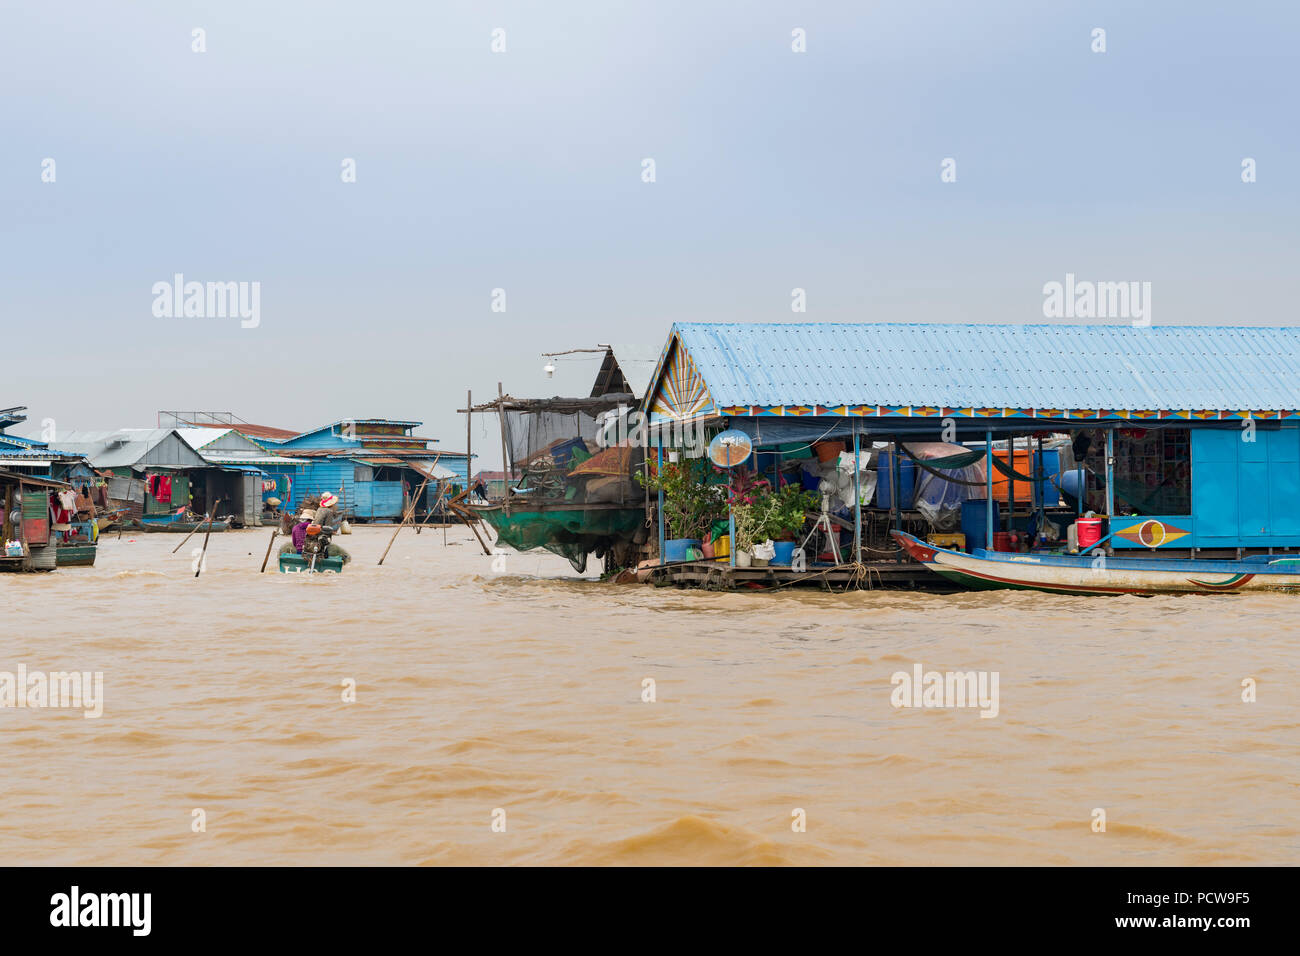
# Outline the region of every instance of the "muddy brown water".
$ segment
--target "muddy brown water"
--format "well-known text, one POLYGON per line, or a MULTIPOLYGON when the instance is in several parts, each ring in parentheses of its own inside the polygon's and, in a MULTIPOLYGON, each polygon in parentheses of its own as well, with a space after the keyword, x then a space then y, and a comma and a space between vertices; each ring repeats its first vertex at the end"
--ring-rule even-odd
POLYGON ((510 554, 497 568, 463 529, 402 533, 383 567, 375 566, 392 530, 366 527, 341 540, 357 559, 339 576, 257 575, 269 530, 212 535, 206 571, 195 580, 189 546, 172 556, 173 535, 107 537, 94 568, 0 577, 0 669, 103 671, 103 717, 88 720, 75 710, 0 708, 0 847, 9 863, 61 864, 1013 864, 1294 864, 1300 861, 1298 597, 1283 595, 1079 598, 1004 591, 940 596, 877 592, 701 593, 581 580, 558 557, 510 554), (992 719, 971 708, 894 708, 891 675, 919 663, 927 670, 998 672, 1000 707, 992 719), (1242 679, 1257 681, 1257 702, 1242 702, 1242 679), (344 681, 356 681, 356 703, 343 702, 344 681), (1096 808, 1106 811, 1106 832, 1092 830, 1096 808), (207 829, 193 832, 197 808, 207 829))

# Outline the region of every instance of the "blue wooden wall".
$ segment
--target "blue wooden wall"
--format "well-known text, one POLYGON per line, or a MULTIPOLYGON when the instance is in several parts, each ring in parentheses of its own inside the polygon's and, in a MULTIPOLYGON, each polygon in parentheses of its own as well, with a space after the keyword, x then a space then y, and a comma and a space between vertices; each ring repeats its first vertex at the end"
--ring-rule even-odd
MULTIPOLYGON (((1240 428, 1191 428, 1192 514, 1111 519, 1111 531, 1155 521, 1161 523, 1171 532, 1184 532, 1164 542, 1168 548, 1221 548, 1300 547, 1300 427, 1287 426, 1274 430, 1255 429, 1252 442, 1244 439, 1251 434, 1240 428)), ((1141 544, 1114 537, 1110 542, 1117 548, 1140 548, 1141 544)))

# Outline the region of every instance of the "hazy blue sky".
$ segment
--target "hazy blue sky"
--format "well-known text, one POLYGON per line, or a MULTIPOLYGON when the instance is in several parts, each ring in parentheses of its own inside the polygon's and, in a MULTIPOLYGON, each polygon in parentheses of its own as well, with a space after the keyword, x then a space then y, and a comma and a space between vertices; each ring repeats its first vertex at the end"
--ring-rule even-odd
MULTIPOLYGON (((360 415, 416 419, 448 448, 464 447, 464 393, 548 394, 540 352, 610 342, 661 344, 672 321, 1042 321, 1042 285, 1072 272, 1085 279, 1151 281, 1155 323, 1293 324, 1300 164, 1295 43, 1300 6, 1290 2, 711 2, 163 2, 4 3, 0 11, 0 302, 5 370, 0 405, 28 404, 33 422, 53 416, 60 430, 152 424, 159 408, 229 410, 249 421, 298 429, 360 415), (234 318, 155 319, 151 286, 180 272, 189 280, 261 282, 260 327, 244 330, 234 318), (307 386, 304 366, 328 368, 335 384, 323 392, 307 386), (807 289, 808 312, 790 313, 791 288, 807 289), (1241 182, 1242 158, 1257 160, 1258 182, 1241 182), (357 160, 357 183, 340 181, 343 158, 357 160), (490 311, 492 289, 505 288, 508 312, 490 311), (944 158, 957 160, 957 182, 939 181, 944 158), (1107 52, 1092 53, 1092 28, 1105 28, 1107 52), (807 53, 791 52, 794 28, 807 30, 807 53), (206 29, 206 53, 191 52, 193 28, 206 29), (506 53, 490 52, 493 29, 505 29, 506 53), (644 157, 656 160, 656 183, 641 182, 644 157), (40 181, 44 158, 56 160, 56 182, 40 181)), ((496 433, 475 427, 488 465, 496 433)))

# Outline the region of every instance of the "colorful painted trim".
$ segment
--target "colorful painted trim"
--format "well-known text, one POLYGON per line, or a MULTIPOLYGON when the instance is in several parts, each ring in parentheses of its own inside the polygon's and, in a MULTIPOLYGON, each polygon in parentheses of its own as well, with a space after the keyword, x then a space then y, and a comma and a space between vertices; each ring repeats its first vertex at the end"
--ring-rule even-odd
MULTIPOLYGON (((1133 410, 1091 409, 957 408, 926 406, 843 405, 835 406, 809 405, 780 405, 774 406, 734 405, 721 407, 718 414, 730 417, 796 416, 867 417, 894 418, 900 417, 1030 419, 1041 419, 1062 421, 1141 420, 1239 420, 1250 419, 1276 421, 1300 418, 1300 410, 1133 410)), ((656 411, 660 403, 656 395, 656 411)))

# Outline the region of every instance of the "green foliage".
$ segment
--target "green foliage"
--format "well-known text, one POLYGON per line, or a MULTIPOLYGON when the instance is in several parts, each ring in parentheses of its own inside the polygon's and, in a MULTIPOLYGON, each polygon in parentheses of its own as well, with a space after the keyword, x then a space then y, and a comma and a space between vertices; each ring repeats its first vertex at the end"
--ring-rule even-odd
POLYGON ((706 458, 688 458, 682 455, 677 462, 665 462, 656 474, 637 473, 636 480, 651 491, 664 493, 664 517, 670 539, 704 539, 714 521, 725 513, 723 487, 708 483, 713 468, 706 458))
POLYGON ((764 517, 763 530, 767 537, 776 540, 795 536, 803 529, 806 519, 806 512, 818 510, 819 504, 818 497, 812 493, 804 491, 797 485, 788 484, 768 495, 764 517))

